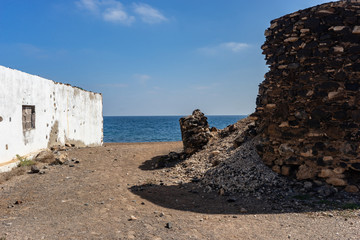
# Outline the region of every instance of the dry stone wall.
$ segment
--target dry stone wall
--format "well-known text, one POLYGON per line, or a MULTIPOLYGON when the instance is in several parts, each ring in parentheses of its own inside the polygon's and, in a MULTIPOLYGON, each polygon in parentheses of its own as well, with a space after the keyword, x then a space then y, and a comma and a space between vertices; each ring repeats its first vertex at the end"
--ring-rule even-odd
POLYGON ((184 148, 184 154, 191 155, 200 150, 208 143, 210 139, 214 137, 210 130, 207 118, 199 109, 195 109, 192 114, 186 117, 180 118, 179 122, 181 131, 184 148))
POLYGON ((262 48, 269 66, 270 70, 265 76, 264 82, 260 85, 256 111, 253 115, 256 120, 257 129, 264 143, 258 146, 258 151, 267 165, 271 166, 273 170, 284 175, 295 177, 299 179, 313 179, 324 180, 328 183, 337 186, 348 186, 349 189, 359 187, 360 181, 360 0, 353 0, 328 3, 293 13, 272 21, 270 27, 265 31, 266 41, 262 48))

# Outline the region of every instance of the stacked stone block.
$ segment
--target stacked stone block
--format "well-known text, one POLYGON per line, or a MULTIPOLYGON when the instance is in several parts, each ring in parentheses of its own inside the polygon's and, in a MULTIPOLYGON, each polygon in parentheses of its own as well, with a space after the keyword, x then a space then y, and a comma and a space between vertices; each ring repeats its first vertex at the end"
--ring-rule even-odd
POLYGON ((213 136, 210 131, 208 121, 207 123, 207 118, 199 109, 195 109, 191 115, 184 117, 179 120, 180 124, 181 131, 185 154, 191 155, 200 150, 206 145, 213 136))
POLYGON ((256 120, 257 130, 261 133, 262 144, 258 146, 258 151, 267 165, 271 166, 273 170, 284 175, 295 177, 300 180, 307 179, 320 179, 336 186, 343 186, 360 187, 360 10, 360 0, 327 3, 287 15, 272 21, 270 27, 265 31, 266 41, 262 47, 270 70, 265 76, 264 82, 260 85, 256 111, 253 115, 256 120))

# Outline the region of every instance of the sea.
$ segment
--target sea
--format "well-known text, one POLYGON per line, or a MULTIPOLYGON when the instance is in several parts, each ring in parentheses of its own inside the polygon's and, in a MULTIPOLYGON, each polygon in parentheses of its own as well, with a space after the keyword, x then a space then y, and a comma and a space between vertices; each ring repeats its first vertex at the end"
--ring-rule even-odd
MULTIPOLYGON (((181 141, 181 134, 179 120, 182 116, 104 116, 104 142, 158 142, 181 141)), ((214 116, 211 115, 207 116, 210 127, 215 127, 219 129, 223 129, 229 125, 233 124, 239 120, 248 116, 244 115, 226 115, 222 116, 218 115, 214 116)))

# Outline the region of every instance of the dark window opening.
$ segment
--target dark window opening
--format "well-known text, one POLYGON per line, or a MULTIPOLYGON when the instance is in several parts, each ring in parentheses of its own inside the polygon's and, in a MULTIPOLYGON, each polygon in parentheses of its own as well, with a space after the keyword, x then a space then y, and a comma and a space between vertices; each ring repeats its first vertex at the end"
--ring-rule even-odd
POLYGON ((35 106, 27 105, 23 105, 22 108, 22 117, 23 131, 27 131, 33 129, 35 129, 35 106))

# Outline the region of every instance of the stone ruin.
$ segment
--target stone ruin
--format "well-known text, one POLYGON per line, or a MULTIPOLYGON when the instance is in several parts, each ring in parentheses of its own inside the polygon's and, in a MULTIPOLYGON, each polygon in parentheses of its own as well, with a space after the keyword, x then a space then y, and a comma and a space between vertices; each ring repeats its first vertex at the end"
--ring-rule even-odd
POLYGON ((327 3, 290 14, 272 21, 270 27, 265 31, 266 41, 262 47, 264 53, 270 69, 260 86, 256 110, 252 116, 256 121, 257 132, 261 136, 262 144, 258 145, 257 150, 264 162, 276 172, 302 180, 306 179, 321 180, 335 186, 346 186, 350 189, 360 187, 360 0, 352 0, 327 3))
POLYGON ((193 114, 179 119, 180 125, 185 154, 191 155, 200 150, 215 136, 210 132, 217 132, 216 128, 209 128, 209 125, 207 121, 207 118, 198 108, 191 113, 193 114))

